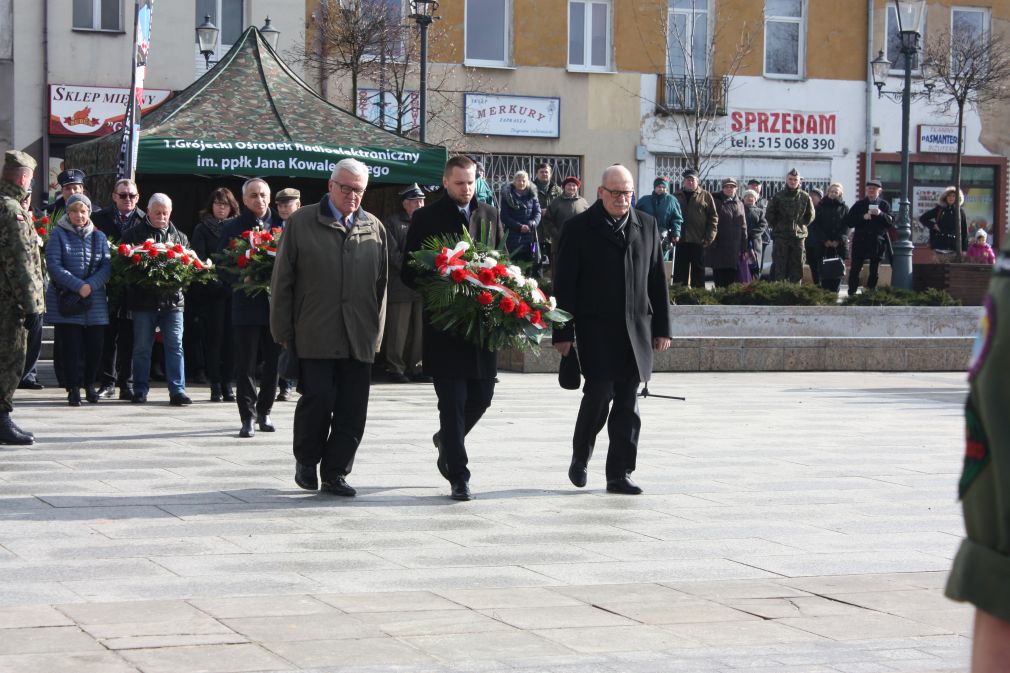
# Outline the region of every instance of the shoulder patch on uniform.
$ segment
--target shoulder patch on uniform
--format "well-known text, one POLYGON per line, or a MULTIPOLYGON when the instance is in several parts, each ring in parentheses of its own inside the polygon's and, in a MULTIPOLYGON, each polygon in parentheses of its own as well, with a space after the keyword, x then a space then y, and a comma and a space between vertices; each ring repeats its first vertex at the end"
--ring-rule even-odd
POLYGON ((982 314, 979 321, 969 363, 968 374, 969 383, 975 378, 981 369, 989 353, 994 335, 996 331, 996 323, 997 317, 994 302, 991 295, 987 295, 984 300, 982 314))
POLYGON ((970 486, 990 460, 989 443, 985 430, 976 410, 970 395, 965 406, 965 437, 966 445, 963 471, 959 482, 958 491, 959 498, 963 499, 970 486))

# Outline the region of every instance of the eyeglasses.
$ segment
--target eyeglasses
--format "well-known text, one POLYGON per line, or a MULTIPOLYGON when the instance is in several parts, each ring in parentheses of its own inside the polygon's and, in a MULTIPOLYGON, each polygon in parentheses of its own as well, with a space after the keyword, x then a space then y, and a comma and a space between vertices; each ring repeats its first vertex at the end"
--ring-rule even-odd
POLYGON ((610 194, 612 198, 616 199, 620 198, 631 199, 632 195, 634 194, 634 190, 612 190, 601 186, 602 191, 606 192, 610 194))
POLYGON ((365 188, 358 189, 351 186, 334 182, 339 187, 341 194, 348 195, 353 194, 360 197, 364 194, 365 188))
POLYGON ((118 193, 118 192, 114 194, 121 199, 125 200, 128 199, 135 199, 139 198, 139 193, 128 193, 130 192, 118 193))

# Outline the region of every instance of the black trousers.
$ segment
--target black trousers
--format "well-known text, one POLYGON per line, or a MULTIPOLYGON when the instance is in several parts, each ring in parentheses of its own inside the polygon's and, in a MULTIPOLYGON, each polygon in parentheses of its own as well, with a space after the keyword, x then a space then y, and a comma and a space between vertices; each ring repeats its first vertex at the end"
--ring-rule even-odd
POLYGON ((299 382, 301 394, 295 409, 293 435, 293 451, 297 461, 305 465, 320 465, 320 477, 323 482, 330 482, 351 472, 356 452, 362 437, 366 421, 371 375, 371 364, 348 358, 344 359, 300 359, 300 377, 299 382))
POLYGON ((60 361, 62 373, 60 378, 64 387, 68 389, 76 389, 93 385, 96 379, 102 352, 105 326, 86 326, 56 323, 55 327, 56 339, 61 356, 60 361))
POLYGON ((41 351, 43 326, 43 318, 42 314, 34 314, 26 319, 25 326, 28 334, 27 339, 27 350, 22 378, 22 382, 27 383, 33 383, 37 382, 37 363, 39 359, 41 351))
POLYGON ((132 367, 133 333, 132 320, 114 315, 110 309, 110 322, 104 331, 102 352, 99 379, 101 385, 114 384, 122 388, 132 386, 132 367))
POLYGON ((641 423, 637 402, 638 376, 618 381, 587 378, 583 390, 583 396, 577 418, 573 439, 573 458, 588 463, 593 453, 597 436, 606 423, 610 442, 606 465, 606 477, 608 481, 621 479, 635 470, 641 423))
POLYGON ((825 255, 824 246, 814 245, 806 248, 806 260, 811 272, 811 278, 814 285, 820 285, 820 267, 825 255))
POLYGON ((439 433, 440 455, 445 462, 451 481, 469 481, 468 458, 465 446, 465 437, 481 418, 489 407, 493 398, 495 383, 494 379, 469 379, 434 377, 434 387, 438 400, 439 418, 440 426, 439 433))
POLYGON ((713 278, 715 287, 726 287, 738 281, 739 273, 738 269, 734 268, 719 268, 717 269, 713 269, 713 278))
POLYGON ((274 342, 268 326, 264 325, 239 325, 232 328, 234 349, 236 389, 236 398, 240 416, 243 421, 253 418, 256 414, 269 414, 276 396, 278 381, 278 363, 281 347, 274 342), (263 353, 263 366, 259 382, 259 390, 257 394, 255 375, 260 353, 263 353))
POLYGON ((233 380, 234 360, 235 351, 232 347, 231 302, 230 297, 226 299, 214 299, 202 305, 202 316, 205 328, 205 338, 204 349, 206 361, 206 371, 208 379, 211 383, 219 383, 228 384, 233 380))
POLYGON ((865 262, 869 261, 869 272, 867 282, 867 289, 875 289, 879 280, 878 273, 880 261, 880 255, 878 251, 871 255, 863 254, 859 254, 855 251, 852 252, 852 263, 849 275, 848 284, 848 295, 851 296, 855 294, 859 286, 860 273, 865 262))
POLYGON ((699 243, 688 243, 681 240, 676 246, 672 282, 687 286, 689 279, 691 287, 705 289, 705 272, 704 247, 699 243))

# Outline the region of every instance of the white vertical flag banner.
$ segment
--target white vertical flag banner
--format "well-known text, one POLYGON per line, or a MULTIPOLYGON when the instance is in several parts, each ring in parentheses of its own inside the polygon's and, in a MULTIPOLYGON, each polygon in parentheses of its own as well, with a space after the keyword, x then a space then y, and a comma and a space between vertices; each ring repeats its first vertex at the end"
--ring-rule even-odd
POLYGON ((128 101, 124 120, 120 159, 117 171, 117 179, 129 178, 133 179, 135 175, 140 129, 140 105, 142 98, 150 45, 152 20, 154 0, 137 0, 135 10, 135 47, 133 51, 133 64, 131 86, 132 95, 128 101))

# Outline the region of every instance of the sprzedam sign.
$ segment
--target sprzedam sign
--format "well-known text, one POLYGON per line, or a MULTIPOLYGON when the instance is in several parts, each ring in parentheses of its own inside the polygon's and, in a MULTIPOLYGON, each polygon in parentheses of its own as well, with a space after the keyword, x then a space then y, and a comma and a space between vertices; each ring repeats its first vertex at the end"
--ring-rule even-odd
POLYGON ((728 124, 732 148, 764 152, 784 151, 820 153, 833 152, 838 149, 837 132, 837 115, 833 113, 763 110, 735 110, 730 113, 728 124))

